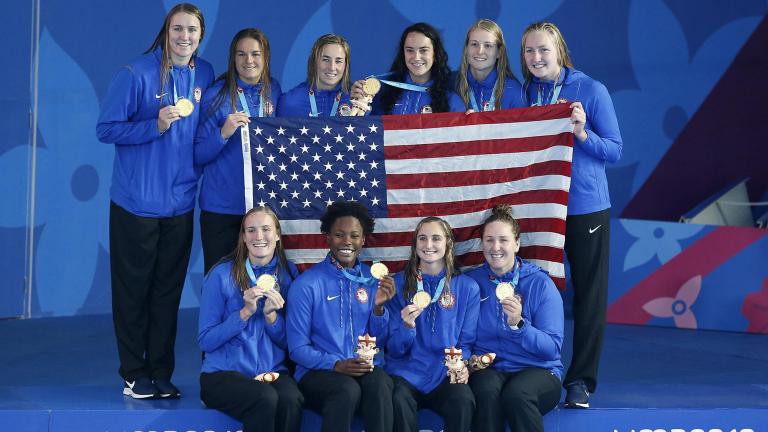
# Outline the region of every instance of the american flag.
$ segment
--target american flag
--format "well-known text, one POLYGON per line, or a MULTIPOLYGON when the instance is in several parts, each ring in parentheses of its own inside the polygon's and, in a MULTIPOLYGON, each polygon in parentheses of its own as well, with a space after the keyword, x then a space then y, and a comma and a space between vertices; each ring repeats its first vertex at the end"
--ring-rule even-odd
POLYGON ((560 105, 470 114, 456 113, 370 117, 273 118, 252 119, 250 141, 254 205, 269 205, 280 217, 287 256, 302 268, 322 260, 327 252, 326 238, 320 232, 320 217, 330 203, 339 200, 353 200, 368 206, 376 220, 375 232, 367 240, 361 259, 385 262, 392 271, 401 269, 409 257, 413 230, 420 219, 429 216, 441 216, 453 227, 456 240, 455 250, 461 265, 470 266, 483 262, 479 228, 494 204, 511 204, 522 230, 520 255, 545 269, 561 289, 565 286, 563 260, 564 236, 570 178, 573 139, 569 106, 560 105))

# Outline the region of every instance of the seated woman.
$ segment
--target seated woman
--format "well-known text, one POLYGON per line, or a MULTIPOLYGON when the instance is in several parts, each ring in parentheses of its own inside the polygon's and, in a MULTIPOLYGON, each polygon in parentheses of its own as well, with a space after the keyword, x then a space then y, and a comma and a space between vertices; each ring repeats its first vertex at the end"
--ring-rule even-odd
POLYGON ((314 44, 307 65, 307 80, 303 82, 283 95, 278 104, 277 117, 312 117, 345 115, 352 108, 349 97, 350 81, 350 47, 347 41, 341 36, 333 34, 326 34, 317 39, 314 44))
POLYGON ((396 431, 418 431, 418 408, 428 408, 443 416, 446 431, 469 431, 475 403, 471 390, 466 384, 469 372, 462 362, 453 384, 444 365, 445 351, 453 347, 461 349, 464 357, 468 358, 474 343, 479 309, 478 285, 474 280, 457 272, 454 257, 454 238, 450 227, 446 221, 436 217, 428 217, 419 222, 414 232, 410 258, 404 270, 395 276, 396 295, 388 305, 391 316, 386 354, 386 367, 394 382, 393 403, 396 431))
POLYGON ((525 107, 522 96, 522 87, 510 69, 505 40, 501 28, 493 21, 486 19, 481 19, 475 23, 468 29, 459 69, 455 79, 455 93, 451 94, 449 102, 451 111, 469 111, 480 112, 521 107, 525 107))
POLYGON ((482 228, 482 248, 486 263, 466 274, 479 283, 481 302, 474 352, 478 355, 496 353, 495 360, 490 367, 472 373, 469 380, 477 405, 472 430, 483 431, 504 431, 506 421, 512 431, 543 431, 543 415, 552 410, 559 401, 563 368, 560 358, 564 329, 563 303, 560 294, 547 273, 535 265, 516 256, 520 246, 520 228, 508 205, 495 206, 482 228))
POLYGON ((281 230, 278 218, 269 207, 257 207, 250 210, 243 219, 240 231, 240 239, 235 250, 212 269, 205 279, 200 306, 198 344, 205 354, 200 379, 201 399, 208 407, 217 409, 243 422, 243 431, 296 431, 300 430, 303 399, 294 380, 288 373, 285 365, 286 333, 283 313, 285 296, 298 273, 295 265, 287 260, 281 242, 281 230))
POLYGON ((270 76, 270 48, 268 39, 261 30, 247 28, 238 32, 230 42, 228 68, 205 93, 202 102, 201 124, 196 133, 194 152, 196 165, 202 167, 202 178, 199 198, 201 235, 204 258, 204 269, 206 274, 222 257, 234 249, 239 241, 239 232, 242 218, 246 211, 243 165, 243 153, 239 136, 241 127, 248 127, 251 117, 273 117, 275 113, 275 103, 283 93, 277 80, 270 76))
POLYGON ((354 414, 359 408, 366 431, 392 431, 392 380, 382 368, 364 358, 358 357, 355 352, 359 337, 367 335, 379 338, 386 335, 389 315, 383 305, 394 296, 394 283, 391 277, 385 275, 379 282, 372 277, 370 267, 360 262, 358 258, 366 238, 374 230, 374 220, 364 206, 356 202, 336 202, 329 206, 321 219, 320 231, 325 235, 330 251, 325 259, 304 272, 294 283, 289 294, 288 325, 288 342, 290 357, 297 365, 295 375, 308 406, 322 415, 322 431, 349 431, 354 414))

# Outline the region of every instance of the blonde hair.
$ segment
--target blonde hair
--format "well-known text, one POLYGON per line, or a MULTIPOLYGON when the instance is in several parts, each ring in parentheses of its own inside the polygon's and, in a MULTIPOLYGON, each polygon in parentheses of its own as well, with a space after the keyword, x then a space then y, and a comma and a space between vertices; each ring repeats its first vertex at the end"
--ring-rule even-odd
POLYGON ((342 92, 348 94, 350 90, 350 59, 351 49, 346 39, 339 35, 333 34, 325 34, 317 39, 314 44, 310 55, 308 59, 307 68, 307 83, 309 87, 316 87, 317 81, 317 61, 321 54, 323 48, 327 45, 337 44, 341 46, 345 54, 345 66, 343 75, 341 81, 342 92))
POLYGON ((528 26, 523 33, 521 42, 520 59, 524 78, 526 83, 531 81, 533 77, 527 66, 525 58, 525 49, 526 39, 528 35, 534 32, 543 32, 547 34, 551 37, 558 55, 558 63, 560 67, 568 67, 573 68, 573 64, 565 41, 559 29, 555 24, 547 22, 538 22, 528 26))
POLYGON ((496 64, 497 80, 494 89, 495 105, 494 109, 501 109, 501 101, 504 90, 506 77, 515 78, 509 66, 509 62, 503 32, 499 25, 494 21, 487 19, 481 19, 476 22, 467 30, 456 86, 456 93, 464 100, 465 107, 469 107, 469 91, 468 74, 471 73, 467 58, 467 47, 469 43, 470 33, 475 30, 483 30, 488 32, 493 35, 496 41, 498 53, 496 64))

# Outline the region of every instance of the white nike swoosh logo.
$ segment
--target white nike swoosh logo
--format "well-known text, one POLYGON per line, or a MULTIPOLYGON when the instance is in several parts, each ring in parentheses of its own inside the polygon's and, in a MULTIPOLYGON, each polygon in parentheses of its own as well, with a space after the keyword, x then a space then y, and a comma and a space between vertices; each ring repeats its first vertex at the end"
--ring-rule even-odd
POLYGON ((598 230, 602 225, 598 225, 597 227, 591 228, 589 229, 589 233, 591 234, 598 230))
POLYGON ((484 297, 486 298, 481 298, 480 301, 482 302, 486 301, 489 297, 489 296, 484 297))
POLYGON ((341 296, 339 295, 335 295, 337 296, 328 296, 326 297, 327 301, 331 301, 341 296))
POLYGON ((131 382, 126 381, 126 383, 130 389, 134 389, 133 388, 135 384, 135 381, 131 382))
POLYGON ((168 94, 167 92, 159 95, 156 94, 155 96, 158 100, 159 99, 168 94))

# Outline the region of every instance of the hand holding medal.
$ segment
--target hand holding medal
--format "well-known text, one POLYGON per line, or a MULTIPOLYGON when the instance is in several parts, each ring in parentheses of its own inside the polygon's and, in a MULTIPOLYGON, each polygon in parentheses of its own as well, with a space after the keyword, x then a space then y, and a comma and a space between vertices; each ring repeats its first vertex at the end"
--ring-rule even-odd
POLYGON ((176 102, 175 106, 178 110, 178 114, 182 117, 186 117, 192 114, 195 108, 193 103, 189 99, 181 98, 176 102))
POLYGON ((363 116, 367 112, 371 110, 371 105, 373 98, 381 89, 381 83, 376 77, 370 77, 362 81, 362 94, 357 93, 353 95, 351 102, 353 106, 347 115, 354 116, 363 116))
POLYGON ((256 280, 256 288, 262 291, 265 300, 262 313, 266 316, 284 307, 285 301, 279 292, 275 289, 277 282, 274 276, 270 274, 263 274, 256 280))
MULTIPOLYGON (((384 263, 376 262, 371 267, 371 275, 379 281, 375 296, 374 302, 375 308, 381 308, 388 301, 395 296, 396 292, 393 278, 389 274, 388 268, 384 263)), ((383 310, 379 310, 377 314, 380 317, 383 310)))
POLYGON ((514 286, 507 282, 501 282, 496 286, 495 293, 499 301, 504 300, 502 299, 514 297, 515 292, 514 291, 514 286))

